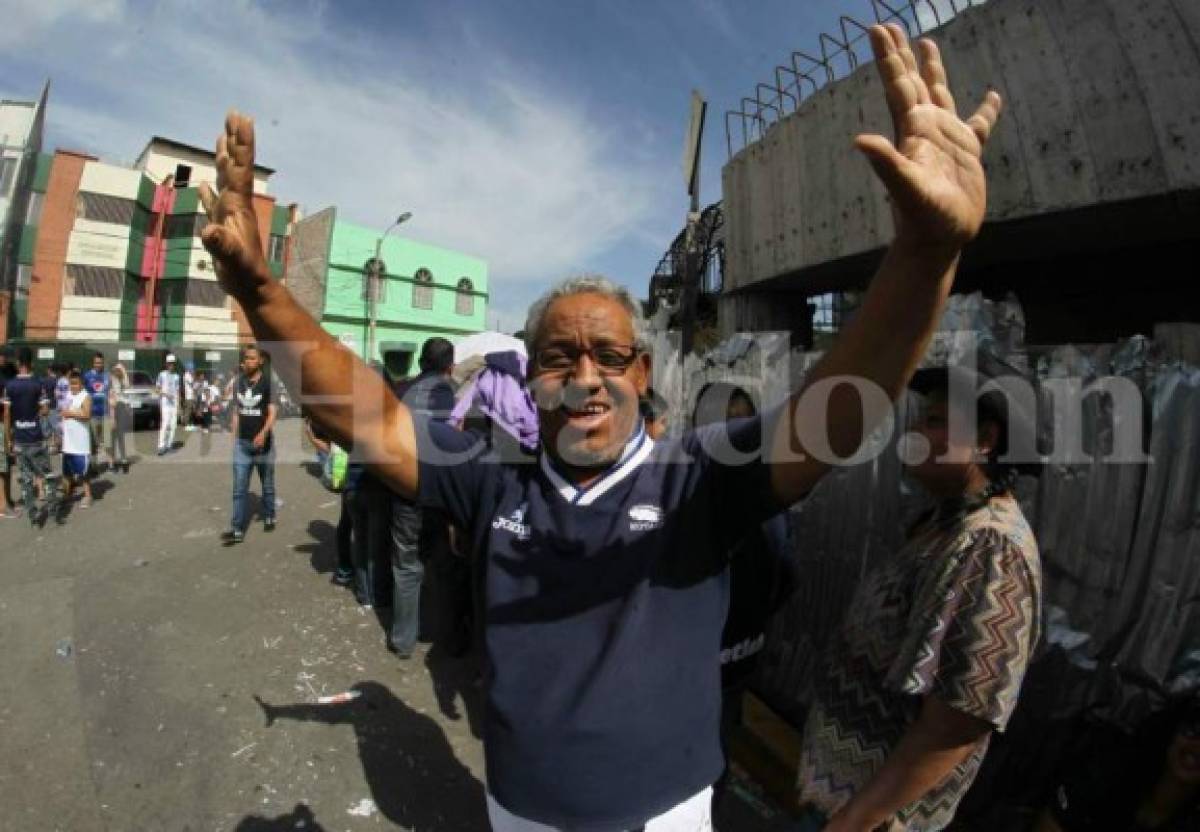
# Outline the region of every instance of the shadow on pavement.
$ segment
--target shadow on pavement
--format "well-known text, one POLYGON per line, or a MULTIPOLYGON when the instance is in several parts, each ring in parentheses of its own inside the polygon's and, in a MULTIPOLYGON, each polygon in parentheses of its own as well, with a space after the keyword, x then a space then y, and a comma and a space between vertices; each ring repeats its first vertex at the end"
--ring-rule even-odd
MULTIPOLYGON (((270 728, 278 719, 351 726, 355 733, 365 777, 375 805, 389 821, 404 828, 424 830, 488 829, 483 786, 457 758, 437 722, 411 708, 379 682, 365 681, 351 688, 362 695, 349 703, 326 705, 314 704, 270 705, 255 695, 270 728)), ((246 829, 275 829, 284 827, 246 827, 246 829)))
POLYGON ((92 493, 94 501, 102 501, 107 493, 115 487, 114 483, 106 479, 92 479, 90 483, 92 493))
POLYGON ((457 702, 460 698, 465 708, 469 730, 475 739, 482 739, 481 719, 484 705, 483 682, 480 670, 482 661, 475 651, 459 657, 453 655, 439 643, 435 643, 426 656, 425 663, 431 678, 434 692, 440 711, 446 718, 457 721, 463 717, 457 702))
POLYGON ((291 812, 271 818, 254 815, 243 818, 234 829, 234 832, 295 832, 299 830, 306 832, 325 832, 325 828, 318 823, 308 806, 297 804, 291 812))
POLYGON ((319 574, 328 574, 334 571, 337 559, 336 544, 336 527, 327 521, 319 518, 309 521, 307 531, 313 541, 295 546, 294 551, 309 554, 312 569, 319 574))

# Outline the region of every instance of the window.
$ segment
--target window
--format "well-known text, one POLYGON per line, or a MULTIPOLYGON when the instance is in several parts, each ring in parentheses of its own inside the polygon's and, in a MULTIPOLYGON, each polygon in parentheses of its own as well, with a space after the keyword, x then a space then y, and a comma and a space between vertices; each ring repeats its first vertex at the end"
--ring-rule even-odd
POLYGON ((26 213, 26 217, 25 221, 27 225, 36 225, 40 218, 44 197, 42 193, 35 192, 30 195, 28 207, 26 213))
POLYGON ((191 166, 183 164, 177 164, 174 179, 174 184, 176 188, 185 188, 189 187, 192 170, 191 166))
POLYGON ((122 297, 125 280, 125 272, 121 269, 71 264, 66 264, 64 294, 79 297, 114 298, 118 299, 122 297))
POLYGON ((164 235, 169 238, 199 237, 203 229, 208 224, 207 216, 203 214, 179 214, 168 216, 165 221, 164 235))
POLYGON ((456 314, 469 316, 473 314, 474 299, 473 290, 473 285, 470 279, 464 277, 458 281, 456 292, 455 305, 456 314))
POLYGON ((219 308, 226 306, 226 294, 216 281, 209 280, 187 279, 184 300, 185 304, 192 305, 219 308))
POLYGON ((428 269, 419 268, 414 275, 412 298, 412 308, 417 309, 433 309, 433 275, 428 269))
POLYGON ((77 218, 123 225, 131 225, 133 217, 135 204, 134 200, 87 192, 80 192, 77 197, 76 208, 77 218))
POLYGON ((372 284, 374 270, 378 268, 378 283, 376 287, 376 302, 385 302, 387 294, 387 270, 385 262, 372 257, 365 262, 362 268, 363 275, 362 292, 362 298, 365 302, 370 300, 370 288, 372 284))
POLYGON ((283 262, 287 238, 283 235, 271 234, 269 239, 268 252, 268 260, 274 262, 281 263, 283 262))
POLYGON ((15 177, 16 172, 20 159, 17 157, 0 158, 0 193, 7 195, 15 177))

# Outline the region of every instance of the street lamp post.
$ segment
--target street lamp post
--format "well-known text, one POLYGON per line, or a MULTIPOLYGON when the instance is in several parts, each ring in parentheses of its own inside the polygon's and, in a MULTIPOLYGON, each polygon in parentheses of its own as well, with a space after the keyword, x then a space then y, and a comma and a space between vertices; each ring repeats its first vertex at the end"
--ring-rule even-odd
POLYGON ((382 247, 385 237, 395 229, 412 217, 412 213, 406 211, 400 215, 392 225, 377 239, 374 256, 368 274, 368 336, 364 359, 369 363, 375 360, 375 350, 377 319, 377 301, 383 270, 383 262, 381 258, 382 247))

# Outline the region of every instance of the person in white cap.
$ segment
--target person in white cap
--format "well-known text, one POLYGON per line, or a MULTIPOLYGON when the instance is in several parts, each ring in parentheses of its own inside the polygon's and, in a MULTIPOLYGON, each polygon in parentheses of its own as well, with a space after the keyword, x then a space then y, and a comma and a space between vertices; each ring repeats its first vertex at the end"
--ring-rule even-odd
POLYGON ((162 456, 173 448, 180 394, 180 378, 177 371, 175 354, 167 353, 165 360, 166 367, 157 375, 156 390, 160 398, 160 425, 157 455, 162 456))

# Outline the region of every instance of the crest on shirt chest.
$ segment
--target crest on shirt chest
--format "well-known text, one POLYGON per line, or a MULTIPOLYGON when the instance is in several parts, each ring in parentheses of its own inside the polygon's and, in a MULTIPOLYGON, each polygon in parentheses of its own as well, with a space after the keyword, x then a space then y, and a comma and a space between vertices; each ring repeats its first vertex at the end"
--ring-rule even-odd
POLYGON ((658 506, 650 504, 638 504, 629 509, 628 514, 630 531, 640 532, 653 530, 661 527, 663 519, 663 510, 658 506))

